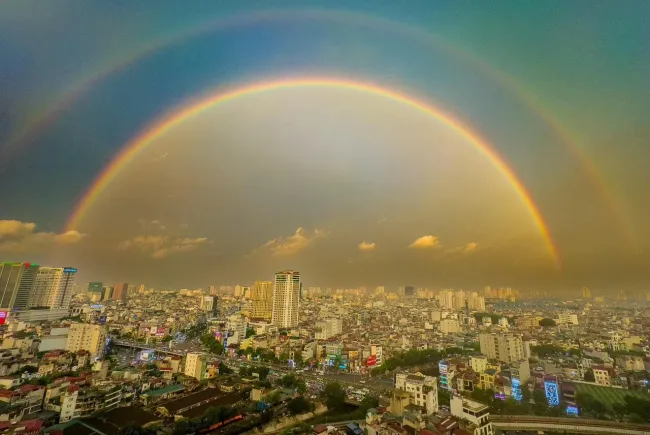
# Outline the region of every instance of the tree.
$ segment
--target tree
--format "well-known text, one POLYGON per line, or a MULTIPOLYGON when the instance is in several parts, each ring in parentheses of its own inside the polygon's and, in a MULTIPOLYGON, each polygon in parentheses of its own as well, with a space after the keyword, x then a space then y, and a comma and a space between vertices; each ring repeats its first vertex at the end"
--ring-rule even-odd
POLYGON ((225 375, 232 374, 233 372, 233 370, 231 369, 223 363, 222 362, 219 366, 219 375, 225 375))
POLYGON ((544 318, 540 320, 539 325, 543 327, 552 327, 556 326, 556 322, 552 319, 548 318, 544 318))
POLYGON ((448 390, 442 388, 438 388, 438 402, 440 406, 444 405, 449 407, 450 405, 450 400, 451 396, 448 390))
POLYGON ((287 403, 287 408, 290 414, 295 416, 296 415, 305 413, 311 411, 313 407, 311 403, 306 399, 302 396, 298 396, 287 403))
POLYGON ((587 382, 595 382, 595 377, 593 369, 588 369, 587 371, 586 369, 584 376, 584 380, 587 382))
POLYGON ((346 396, 344 391, 340 384, 336 382, 332 382, 327 384, 324 390, 323 395, 325 399, 325 404, 329 410, 339 410, 343 408, 345 404, 345 400, 346 396))

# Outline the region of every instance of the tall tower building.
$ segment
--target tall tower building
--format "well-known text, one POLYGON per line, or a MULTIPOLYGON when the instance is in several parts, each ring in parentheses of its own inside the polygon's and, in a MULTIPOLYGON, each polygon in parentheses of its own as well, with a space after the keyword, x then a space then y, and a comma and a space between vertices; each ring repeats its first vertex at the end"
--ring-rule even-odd
POLYGON ((73 294, 77 269, 69 267, 62 268, 46 267, 40 267, 36 276, 32 292, 31 292, 28 305, 32 307, 68 308, 73 294))
POLYGON ((272 281, 258 281, 253 284, 251 295, 252 307, 251 314, 251 318, 270 320, 272 319, 274 286, 272 281))
POLYGON ((585 299, 590 299, 591 297, 591 290, 587 287, 586 286, 582 288, 582 298, 585 299))
POLYGON ((128 287, 129 287, 128 283, 117 283, 119 284, 115 284, 113 291, 113 300, 126 301, 127 299, 128 291, 128 287))
POLYGON ((275 326, 288 328, 297 326, 299 321, 299 305, 301 282, 300 273, 292 270, 276 272, 273 289, 273 299, 272 322, 275 326))
POLYGON ((29 295, 31 294, 39 267, 37 264, 25 263, 0 263, 0 309, 12 310, 13 309, 23 309, 28 307, 29 301, 29 295))

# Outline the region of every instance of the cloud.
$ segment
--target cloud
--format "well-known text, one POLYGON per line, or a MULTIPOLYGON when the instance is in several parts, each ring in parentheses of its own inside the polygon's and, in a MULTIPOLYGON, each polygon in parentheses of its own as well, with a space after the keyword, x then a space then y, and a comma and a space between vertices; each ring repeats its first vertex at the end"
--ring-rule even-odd
POLYGON ((84 235, 76 231, 69 231, 64 233, 44 232, 35 232, 37 224, 29 222, 23 222, 15 220, 0 220, 0 250, 9 251, 32 251, 45 248, 56 245, 69 245, 77 243, 83 239, 84 235))
POLYGON ((208 239, 204 237, 192 238, 187 237, 183 238, 160 235, 141 235, 129 240, 124 241, 118 245, 118 249, 123 250, 137 250, 148 254, 153 258, 163 258, 175 254, 193 251, 202 245, 209 243, 208 239))
POLYGON ((156 219, 152 220, 148 220, 143 218, 139 218, 141 219, 138 219, 138 223, 142 229, 147 230, 159 230, 161 231, 166 230, 166 225, 161 221, 156 219))
POLYGON ((449 254, 453 254, 457 253, 468 254, 474 253, 479 247, 478 243, 474 242, 469 242, 467 244, 449 249, 444 253, 449 254))
POLYGON ((303 250, 312 244, 316 240, 324 237, 327 235, 326 231, 319 229, 314 230, 313 234, 309 234, 300 226, 293 235, 285 237, 278 237, 267 242, 262 247, 262 249, 268 250, 272 256, 287 256, 295 254, 303 250))
POLYGON ((363 241, 358 245, 358 249, 362 251, 371 251, 375 249, 376 247, 376 243, 374 242, 369 242, 363 241))
POLYGON ((420 237, 410 244, 408 248, 423 249, 436 247, 440 245, 439 237, 431 235, 427 235, 420 237))
POLYGON ((167 158, 169 154, 170 153, 166 152, 164 154, 157 156, 152 159, 153 162, 159 162, 167 158))

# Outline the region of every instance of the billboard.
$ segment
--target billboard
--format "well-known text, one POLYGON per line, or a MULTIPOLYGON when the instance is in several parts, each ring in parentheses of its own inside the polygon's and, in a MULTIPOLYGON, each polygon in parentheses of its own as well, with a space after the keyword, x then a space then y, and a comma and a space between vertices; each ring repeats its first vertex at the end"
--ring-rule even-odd
POLYGON ((377 363, 377 356, 375 355, 371 355, 367 360, 367 365, 368 367, 372 367, 376 365, 377 363))
POLYGON ((77 269, 75 268, 69 267, 65 267, 63 271, 65 272, 63 273, 77 273, 77 269))
POLYGON ((8 312, 6 311, 0 311, 0 325, 4 325, 6 321, 8 312))
POLYGON ((106 315, 102 315, 98 317, 98 323, 101 324, 105 324, 107 320, 107 316, 106 315))
POLYGON ((156 336, 161 336, 159 337, 165 336, 167 332, 166 328, 160 327, 158 327, 156 331, 156 336))

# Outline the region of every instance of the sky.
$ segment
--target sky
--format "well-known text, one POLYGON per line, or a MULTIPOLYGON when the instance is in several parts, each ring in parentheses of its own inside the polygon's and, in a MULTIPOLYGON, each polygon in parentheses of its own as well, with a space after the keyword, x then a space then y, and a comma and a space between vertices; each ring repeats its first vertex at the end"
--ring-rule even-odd
POLYGON ((620 289, 650 291, 650 129, 650 30, 643 20, 650 12, 648 1, 628 1, 624 9, 615 1, 520 2, 514 9, 511 2, 429 1, 307 1, 169 2, 155 6, 139 2, 5 0, 0 7, 0 260, 78 267, 80 281, 131 282, 161 288, 184 288, 223 284, 246 284, 290 267, 301 271, 305 285, 336 286, 414 285, 435 288, 481 288, 486 285, 561 292, 586 286, 606 294, 620 289), (122 151, 167 120, 175 120, 152 136, 132 158, 114 163, 122 151), (83 199, 112 164, 118 168, 85 206, 83 199), (279 81, 295 84, 253 92, 236 91, 279 81), (207 104, 230 92, 239 95, 218 104, 207 104), (205 109, 173 119, 203 101, 205 109))

